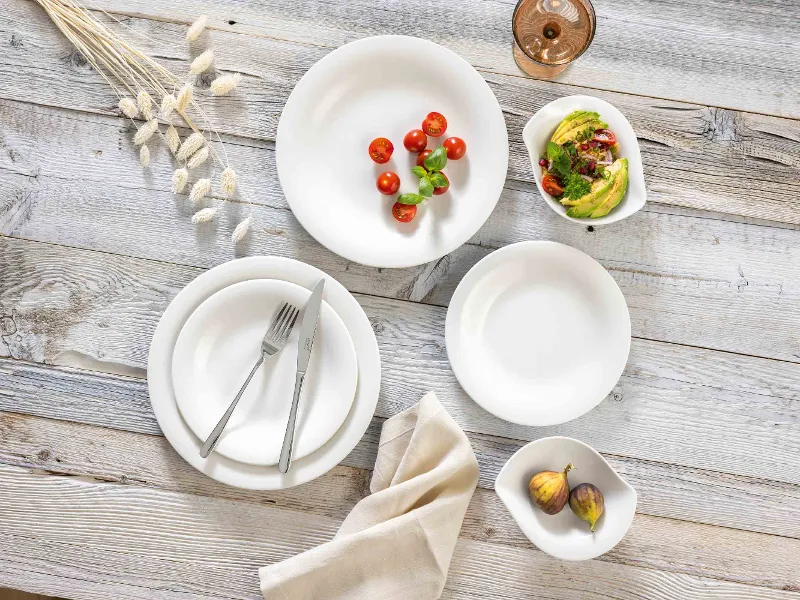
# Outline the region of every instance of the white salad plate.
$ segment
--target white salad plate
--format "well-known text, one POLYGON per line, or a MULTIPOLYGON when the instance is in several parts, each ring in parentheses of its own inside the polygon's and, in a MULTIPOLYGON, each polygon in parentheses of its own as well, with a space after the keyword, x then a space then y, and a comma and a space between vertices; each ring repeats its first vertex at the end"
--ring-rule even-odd
MULTIPOLYGON (((209 435, 225 412, 261 354, 261 343, 267 330, 285 302, 303 310, 312 291, 293 283, 272 279, 256 279, 231 285, 209 297, 193 312, 180 332, 173 354, 172 375, 177 405, 185 421, 196 436, 203 440, 209 435)), ((322 302, 315 339, 299 405, 293 451, 293 460, 307 456, 331 438, 347 417, 356 392, 358 370, 355 350, 346 326, 327 302, 322 302)), ((246 388, 214 451, 231 459, 254 465, 274 465, 278 463, 293 396, 298 349, 299 324, 292 331, 284 348, 277 354, 266 359, 246 388)))
POLYGON ((568 220, 580 222, 584 224, 601 225, 615 222, 634 214, 645 205, 647 196, 640 150, 637 137, 627 118, 616 107, 605 101, 592 96, 576 95, 561 98, 549 103, 536 112, 523 129, 523 140, 528 150, 537 186, 542 197, 553 210, 568 220), (587 110, 599 113, 601 119, 607 123, 616 136, 619 147, 619 157, 628 159, 629 180, 626 193, 621 202, 605 216, 593 219, 589 218, 574 218, 566 215, 567 208, 556 199, 545 192, 542 186, 542 169, 538 163, 546 148, 555 130, 565 117, 576 110, 587 110))
POLYGON ((551 425, 566 422, 585 413, 601 402, 612 389, 622 373, 628 358, 631 335, 629 312, 624 298, 615 281, 599 263, 576 248, 550 241, 530 241, 509 245, 485 257, 468 272, 455 291, 446 316, 446 349, 454 372, 465 391, 487 411, 505 420, 525 425, 551 425))
POLYGON ((354 297, 338 282, 319 269, 292 259, 275 257, 248 257, 222 264, 200 275, 179 292, 164 312, 152 339, 148 361, 148 387, 151 403, 160 428, 169 442, 186 461, 203 473, 223 483, 249 489, 283 489, 304 483, 322 475, 341 462, 357 445, 371 421, 377 403, 380 385, 380 359, 377 342, 368 318, 354 297), (241 282, 257 279, 275 279, 290 282, 311 290, 321 278, 327 279, 323 298, 340 317, 351 337, 358 363, 358 379, 356 393, 346 419, 333 436, 319 448, 307 456, 293 461, 289 473, 281 474, 276 466, 257 466, 235 461, 214 451, 206 460, 200 456, 199 451, 203 441, 196 436, 182 417, 175 398, 172 376, 172 358, 179 334, 193 312, 208 298, 223 289, 241 282))
POLYGON ((495 482, 495 490, 523 532, 538 548, 559 559, 576 561, 592 559, 609 551, 624 537, 632 524, 637 503, 637 492, 611 467, 603 457, 588 445, 569 437, 548 437, 531 442, 516 452, 503 467, 495 482), (548 515, 536 507, 529 494, 528 484, 533 475, 542 471, 562 471, 570 463, 576 467, 567 474, 570 489, 582 483, 591 483, 600 490, 604 498, 604 510, 592 533, 588 524, 575 515, 568 504, 557 515, 548 515))
POLYGON ((307 71, 290 94, 281 116, 276 136, 276 160, 280 182, 290 207, 301 224, 322 245, 351 261, 375 267, 408 267, 436 260, 465 243, 489 217, 503 189, 508 165, 508 136, 501 108, 483 77, 466 61, 448 49, 427 40, 403 36, 379 36, 352 42, 332 51, 307 71), (402 140, 408 131, 419 128, 430 111, 442 112, 449 124, 446 133, 440 138, 429 138, 428 148, 434 148, 448 137, 457 135, 467 143, 467 153, 461 160, 448 162, 444 170, 451 183, 448 193, 420 203, 416 218, 410 223, 398 223, 390 213, 397 196, 384 196, 375 188, 378 174, 393 170, 401 179, 400 193, 417 192, 417 179, 410 171, 418 155, 406 152, 402 140), (377 137, 387 137, 394 145, 394 154, 386 164, 377 164, 369 158, 368 145, 377 137))

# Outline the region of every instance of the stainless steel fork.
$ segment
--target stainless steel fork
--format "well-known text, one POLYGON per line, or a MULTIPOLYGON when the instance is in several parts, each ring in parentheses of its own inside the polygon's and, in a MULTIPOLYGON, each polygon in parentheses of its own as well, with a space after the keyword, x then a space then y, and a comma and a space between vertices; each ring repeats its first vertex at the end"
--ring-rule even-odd
POLYGON ((201 457, 206 458, 214 449, 229 419, 242 395, 256 372, 266 359, 278 353, 284 346, 295 324, 299 314, 299 309, 288 303, 284 303, 262 340, 260 357, 232 402, 201 448, 200 453, 201 457))

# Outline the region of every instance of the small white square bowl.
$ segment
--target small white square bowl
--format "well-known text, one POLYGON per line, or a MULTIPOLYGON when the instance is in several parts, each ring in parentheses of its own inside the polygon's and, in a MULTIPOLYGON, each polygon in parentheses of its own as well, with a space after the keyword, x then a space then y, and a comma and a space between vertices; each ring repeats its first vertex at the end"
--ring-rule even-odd
POLYGON ((634 214, 645 205, 647 196, 639 145, 635 132, 626 117, 613 105, 596 97, 581 95, 560 98, 542 107, 528 122, 523 130, 523 139, 528 150, 537 186, 541 195, 552 209, 566 219, 584 224, 601 225, 615 222, 634 214), (541 183, 542 175, 538 162, 556 128, 566 116, 576 110, 588 110, 598 112, 601 118, 615 134, 620 147, 619 156, 628 159, 629 179, 627 190, 623 199, 608 215, 596 219, 586 218, 573 218, 566 215, 567 208, 543 190, 541 183))
POLYGON ((569 437, 547 437, 532 442, 519 449, 506 463, 495 481, 495 490, 523 532, 537 548, 559 559, 575 561, 592 559, 609 551, 625 536, 634 518, 637 501, 636 491, 611 467, 603 457, 588 445, 569 437), (557 515, 547 515, 532 503, 527 485, 533 475, 543 470, 562 471, 570 462, 576 467, 567 474, 571 489, 581 483, 592 483, 603 493, 605 510, 592 534, 588 523, 575 516, 568 503, 557 515))

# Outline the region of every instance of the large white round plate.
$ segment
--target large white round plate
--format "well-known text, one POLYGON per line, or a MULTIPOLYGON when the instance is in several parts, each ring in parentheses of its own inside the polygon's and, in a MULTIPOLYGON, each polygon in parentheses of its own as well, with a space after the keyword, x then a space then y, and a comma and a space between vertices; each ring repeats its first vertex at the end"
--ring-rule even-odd
POLYGON ((470 270, 456 289, 446 316, 446 347, 453 370, 465 391, 486 410, 505 420, 525 425, 551 425, 569 421, 592 409, 610 392, 622 373, 628 358, 631 335, 630 317, 625 299, 615 281, 599 263, 579 250, 556 242, 532 241, 509 245, 488 255, 470 270))
POLYGON ((502 191, 508 166, 508 137, 501 109, 489 86, 472 66, 450 50, 426 40, 402 36, 383 36, 363 39, 338 48, 316 63, 296 85, 282 112, 276 137, 276 160, 280 182, 291 209, 304 228, 325 247, 349 260, 376 267, 409 267, 438 259, 466 242, 489 217, 502 191), (444 114, 449 123, 444 137, 429 138, 429 148, 451 136, 461 137, 467 144, 467 155, 459 161, 449 161, 444 171, 452 182, 449 192, 420 204, 417 217, 409 224, 399 224, 390 214, 395 198, 381 195, 375 187, 378 173, 394 170, 401 178, 400 192, 417 192, 417 178, 409 172, 417 157, 403 149, 403 137, 409 130, 418 128, 431 110, 444 114), (391 161, 380 166, 368 157, 368 144, 376 137, 389 137, 395 148, 391 161))
MULTIPOLYGON (((261 354, 261 341, 285 301, 301 309, 308 301, 312 291, 292 283, 271 279, 257 279, 232 285, 211 296, 194 311, 180 332, 173 356, 172 371, 176 399, 183 418, 198 438, 205 440, 225 412, 261 354)), ((323 301, 297 416, 297 427, 293 450, 293 460, 307 456, 331 438, 345 420, 353 401, 357 383, 357 359, 351 338, 343 322, 327 303, 323 301)), ((214 451, 235 460, 256 465, 277 465, 289 416, 295 381, 299 324, 292 331, 284 348, 259 368, 240 399, 214 451)))
POLYGON ((148 387, 151 403, 160 428, 169 442, 186 461, 206 475, 226 484, 251 489, 283 489, 307 482, 325 473, 341 462, 356 446, 370 423, 377 403, 380 384, 380 358, 376 339, 368 318, 356 300, 341 284, 317 268, 291 259, 275 257, 248 257, 225 263, 200 275, 177 294, 164 313, 154 333, 148 360, 148 387), (207 298, 230 285, 253 279, 280 279, 310 289, 322 278, 326 279, 324 299, 342 319, 352 338, 358 362, 358 384, 353 404, 344 423, 329 441, 309 455, 293 462, 289 473, 281 474, 276 466, 259 466, 242 463, 214 453, 206 460, 199 456, 202 443, 193 433, 181 416, 174 395, 171 371, 172 355, 179 333, 191 314, 207 298))

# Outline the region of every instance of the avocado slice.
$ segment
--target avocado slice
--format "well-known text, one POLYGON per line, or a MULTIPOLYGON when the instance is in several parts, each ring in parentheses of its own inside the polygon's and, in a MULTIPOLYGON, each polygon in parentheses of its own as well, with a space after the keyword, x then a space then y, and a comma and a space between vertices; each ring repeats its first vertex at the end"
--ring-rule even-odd
POLYGON ((615 207, 619 204, 625 194, 628 183, 628 162, 626 158, 616 160, 614 164, 622 163, 622 167, 617 175, 615 176, 612 188, 609 192, 604 202, 597 207, 591 214, 591 218, 597 218, 605 216, 615 207))
POLYGON ((559 200, 562 205, 567 206, 576 206, 584 203, 588 198, 602 187, 611 185, 611 181, 606 179, 598 178, 591 183, 591 188, 589 194, 588 194, 576 199, 567 198, 563 198, 559 200))
POLYGON ((599 119, 600 117, 599 113, 582 110, 576 110, 565 117, 558 126, 551 139, 553 142, 557 136, 558 136, 565 131, 572 128, 576 122, 583 120, 584 121, 594 119, 599 119))
POLYGON ((566 213, 568 217, 577 218, 585 218, 593 215, 594 211, 608 200, 610 194, 614 191, 616 183, 624 171, 624 178, 627 182, 627 159, 622 159, 615 162, 606 169, 606 179, 602 179, 598 182, 594 182, 592 191, 585 196, 579 199, 580 203, 569 208, 566 213))
POLYGON ((573 140, 578 136, 578 134, 590 127, 593 129, 603 129, 608 127, 608 124, 596 118, 589 118, 585 119, 578 119, 574 121, 572 126, 563 130, 556 135, 550 140, 560 145, 562 145, 573 140))

